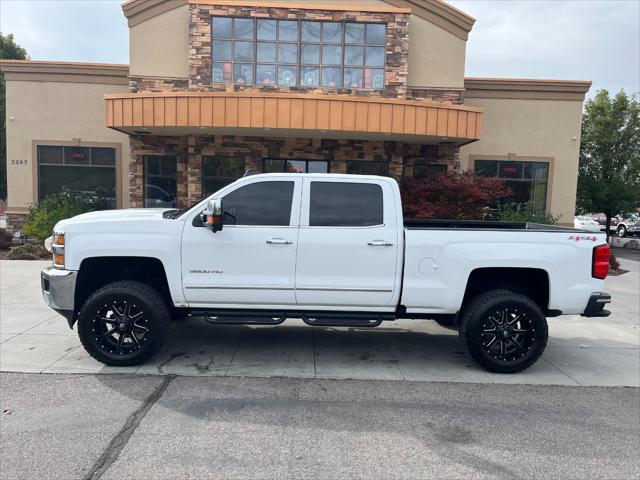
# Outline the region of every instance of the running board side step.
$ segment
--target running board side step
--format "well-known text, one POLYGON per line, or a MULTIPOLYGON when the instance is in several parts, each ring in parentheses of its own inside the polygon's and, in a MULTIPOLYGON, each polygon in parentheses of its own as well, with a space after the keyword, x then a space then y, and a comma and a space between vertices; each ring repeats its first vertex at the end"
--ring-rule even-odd
POLYGON ((395 313, 382 313, 378 312, 364 313, 339 312, 335 311, 329 312, 319 311, 315 312, 307 311, 277 311, 265 310, 223 309, 217 310, 203 309, 191 309, 192 316, 203 316, 208 323, 216 325, 280 325, 288 318, 301 318, 307 325, 314 326, 341 327, 377 327, 384 321, 393 321, 397 319, 395 313))
POLYGON ((268 315, 263 312, 222 312, 204 312, 204 318, 208 323, 218 325, 278 325, 282 323, 287 319, 286 314, 277 312, 273 312, 268 315))
POLYGON ((307 324, 311 326, 355 327, 377 327, 385 320, 395 320, 395 315, 379 315, 372 318, 368 318, 360 314, 351 314, 347 313, 338 315, 332 314, 313 313, 315 314, 302 315, 302 320, 307 324))

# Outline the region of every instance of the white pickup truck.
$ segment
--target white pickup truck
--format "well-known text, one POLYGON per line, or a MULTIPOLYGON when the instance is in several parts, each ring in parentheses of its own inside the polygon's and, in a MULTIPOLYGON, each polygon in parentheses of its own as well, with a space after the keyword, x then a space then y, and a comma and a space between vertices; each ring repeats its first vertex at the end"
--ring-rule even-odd
POLYGON ((561 315, 608 316, 609 295, 601 291, 608 272, 609 251, 604 234, 535 224, 471 221, 404 221, 398 183, 387 177, 325 174, 260 174, 241 178, 189 209, 140 209, 91 212, 57 223, 53 237, 53 266, 42 271, 42 292, 47 304, 66 317, 71 328, 76 322, 83 346, 94 358, 108 365, 134 365, 145 361, 162 346, 172 316, 197 315, 212 323, 279 324, 287 318, 302 318, 308 325, 373 327, 388 319, 432 319, 459 330, 461 340, 478 363, 491 371, 509 373, 524 370, 541 356, 547 343, 547 318, 561 315))

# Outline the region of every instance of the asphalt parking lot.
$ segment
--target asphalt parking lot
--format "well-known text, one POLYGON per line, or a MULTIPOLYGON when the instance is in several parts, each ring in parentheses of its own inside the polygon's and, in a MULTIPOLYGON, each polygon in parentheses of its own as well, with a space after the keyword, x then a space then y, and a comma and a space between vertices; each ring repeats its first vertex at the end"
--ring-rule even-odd
POLYGON ((518 375, 493 375, 480 370, 463 352, 455 334, 427 321, 390 322, 373 330, 306 327, 295 320, 278 327, 213 327, 196 318, 175 323, 173 336, 160 354, 143 367, 112 369, 93 361, 80 347, 75 331, 69 330, 64 320, 41 303, 38 272, 47 262, 0 262, 0 477, 4 478, 90 479, 317 478, 505 478, 640 478, 640 388, 640 338, 639 321, 640 259, 620 257, 627 274, 608 278, 606 288, 613 295, 612 316, 603 320, 568 316, 550 320, 550 344, 542 359, 532 368, 518 375))
POLYGON ((6 479, 44 478, 49 479, 236 479, 322 479, 355 478, 365 479, 416 478, 477 479, 586 478, 637 479, 640 471, 640 411, 638 389, 614 387, 610 388, 306 379, 290 378, 243 378, 124 375, 0 374, 3 387, 0 396, 3 408, 0 477, 6 479))

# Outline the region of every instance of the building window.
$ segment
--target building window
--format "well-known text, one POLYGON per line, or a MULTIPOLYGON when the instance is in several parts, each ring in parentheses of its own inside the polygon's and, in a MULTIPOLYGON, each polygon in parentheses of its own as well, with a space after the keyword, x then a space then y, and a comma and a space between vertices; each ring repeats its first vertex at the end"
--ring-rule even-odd
POLYGON ((281 20, 228 17, 212 17, 212 82, 225 83, 311 87, 384 89, 384 70, 386 59, 386 24, 377 23, 330 22, 298 20, 281 20))
POLYGON ((413 178, 417 179, 428 178, 447 172, 447 165, 443 164, 414 163, 413 168, 413 178))
POLYGON ((74 196, 97 202, 106 208, 116 208, 116 149, 103 147, 61 146, 37 145, 38 176, 38 199, 40 200, 51 194, 62 192, 66 192, 74 196))
POLYGON ((144 207, 157 208, 163 207, 174 208, 177 206, 176 200, 177 188, 177 156, 144 156, 144 190, 145 194, 144 203, 144 207))
POLYGON ((290 160, 284 159, 263 159, 263 172, 268 173, 329 173, 329 162, 322 160, 308 160, 294 159, 290 160))
POLYGON ((359 161, 347 161, 346 170, 346 174, 371 175, 388 176, 388 162, 384 161, 359 161))
POLYGON ((245 169, 245 162, 244 158, 240 157, 212 156, 202 156, 202 173, 203 195, 207 197, 236 180, 244 175, 245 169))
POLYGON ((488 177, 496 177, 504 179, 506 184, 512 191, 510 201, 526 206, 529 212, 538 214, 546 212, 546 203, 548 184, 549 162, 541 162, 505 161, 489 160, 475 160, 475 171, 477 176, 488 177))

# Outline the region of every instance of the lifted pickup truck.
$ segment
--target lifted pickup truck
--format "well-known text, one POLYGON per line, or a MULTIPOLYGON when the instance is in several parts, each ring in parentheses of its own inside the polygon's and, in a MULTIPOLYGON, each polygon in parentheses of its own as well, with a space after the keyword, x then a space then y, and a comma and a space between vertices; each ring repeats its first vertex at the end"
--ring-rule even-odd
POLYGON ((261 174, 241 178, 186 211, 171 209, 140 209, 94 212, 58 222, 53 233, 53 266, 42 271, 42 290, 46 303, 67 318, 70 328, 77 322, 80 339, 91 356, 108 365, 134 365, 145 361, 162 346, 171 316, 198 315, 213 323, 278 324, 291 317, 303 319, 308 325, 374 327, 386 319, 432 319, 459 330, 461 340, 478 363, 491 371, 509 373, 521 371, 534 363, 544 351, 548 338, 546 318, 566 314, 608 316, 604 307, 611 297, 601 291, 608 272, 609 251, 604 234, 534 224, 473 221, 404 221, 398 184, 387 177, 321 174, 261 174))

